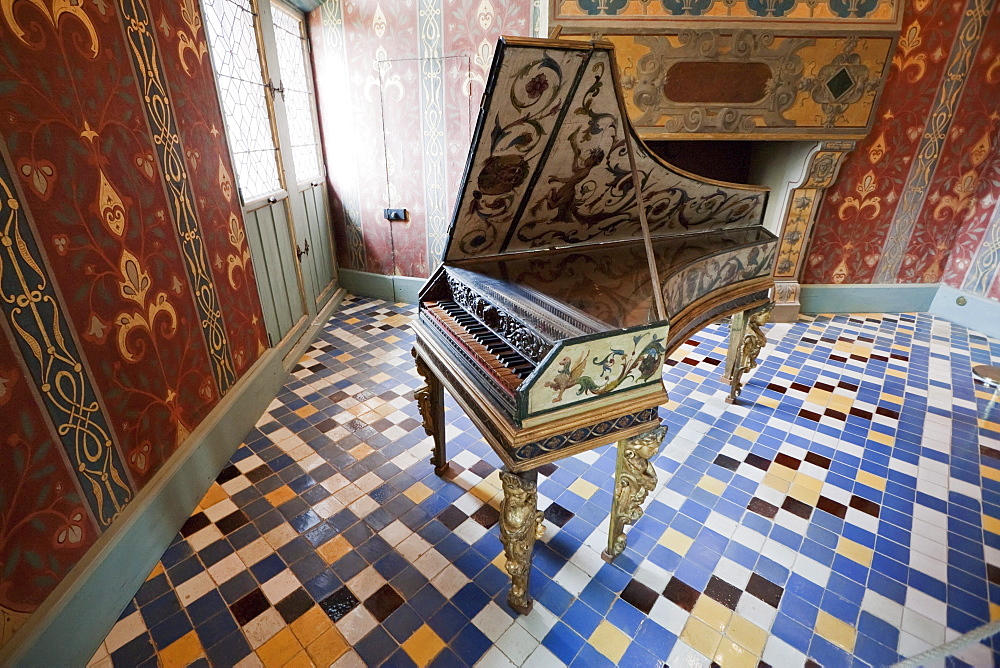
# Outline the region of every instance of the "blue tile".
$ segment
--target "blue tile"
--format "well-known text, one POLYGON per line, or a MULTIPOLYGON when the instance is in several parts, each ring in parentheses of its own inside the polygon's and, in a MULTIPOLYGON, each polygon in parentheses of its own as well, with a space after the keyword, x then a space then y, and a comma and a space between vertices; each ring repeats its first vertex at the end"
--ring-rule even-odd
POLYGON ((586 642, 582 637, 561 621, 558 621, 546 635, 542 642, 543 645, 565 664, 570 664, 574 659, 586 642))

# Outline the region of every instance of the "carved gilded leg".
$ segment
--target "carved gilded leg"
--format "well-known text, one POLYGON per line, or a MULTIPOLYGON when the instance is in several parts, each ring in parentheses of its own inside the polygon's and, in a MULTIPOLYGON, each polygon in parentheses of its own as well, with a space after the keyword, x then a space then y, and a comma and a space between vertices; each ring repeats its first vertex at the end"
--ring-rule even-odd
POLYGON ((527 614, 532 610, 533 601, 529 594, 529 585, 534 541, 541 536, 544 530, 542 523, 543 514, 537 510, 537 471, 518 473, 510 471, 505 467, 500 474, 504 494, 500 509, 500 536, 505 550, 507 570, 511 578, 511 586, 508 597, 508 603, 516 612, 527 614))
POLYGON ((747 325, 747 310, 731 315, 730 329, 728 347, 723 376, 723 381, 730 382, 738 362, 740 355, 740 351, 746 331, 747 325))
POLYGON ((649 461, 658 450, 667 431, 666 426, 660 426, 643 433, 617 443, 618 453, 609 534, 608 548, 602 553, 602 557, 609 562, 623 552, 626 546, 625 526, 636 522, 643 514, 641 505, 650 491, 656 487, 657 479, 654 468, 649 461))
POLYGON ((730 380, 730 393, 726 400, 729 403, 734 403, 741 392, 743 387, 742 376, 757 366, 756 359, 766 344, 766 338, 760 328, 769 321, 773 306, 769 303, 748 312, 747 327, 749 331, 744 334, 739 350, 739 355, 730 380))
POLYGON ((417 401, 423 422, 425 433, 433 438, 433 450, 431 460, 436 474, 442 475, 448 468, 445 445, 445 432, 443 387, 440 381, 427 366, 414 348, 411 352, 416 364, 417 371, 425 382, 424 386, 415 391, 414 395, 417 401))

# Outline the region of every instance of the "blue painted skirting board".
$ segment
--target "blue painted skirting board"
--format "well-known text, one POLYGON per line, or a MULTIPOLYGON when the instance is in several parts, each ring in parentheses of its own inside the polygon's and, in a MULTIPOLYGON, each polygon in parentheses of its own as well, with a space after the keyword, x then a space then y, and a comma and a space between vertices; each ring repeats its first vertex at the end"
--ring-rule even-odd
POLYGON ((390 276, 374 273, 343 269, 339 269, 338 274, 340 285, 349 292, 359 296, 377 298, 392 302, 416 303, 418 299, 418 294, 427 279, 402 276, 390 276))
POLYGON ((993 337, 1000 338, 1000 302, 959 290, 943 284, 849 284, 845 285, 802 285, 800 299, 803 313, 878 313, 927 312, 993 337), (964 306, 957 303, 959 297, 964 297, 966 302, 964 306))

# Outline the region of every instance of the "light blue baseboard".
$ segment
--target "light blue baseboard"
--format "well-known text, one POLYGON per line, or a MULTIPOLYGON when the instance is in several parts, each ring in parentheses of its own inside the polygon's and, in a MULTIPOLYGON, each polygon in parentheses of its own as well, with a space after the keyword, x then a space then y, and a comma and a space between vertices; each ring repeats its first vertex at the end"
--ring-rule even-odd
POLYGON ((884 313, 923 312, 929 310, 938 288, 938 284, 849 284, 845 285, 802 285, 800 296, 801 309, 803 313, 811 314, 824 313, 884 313))
POLYGON ((339 289, 309 326, 292 333, 274 348, 268 349, 185 441, 181 447, 143 489, 110 528, 58 586, 0 653, 0 666, 85 666, 136 592, 223 467, 287 379, 289 368, 294 365, 345 295, 339 289))
POLYGON ((956 289, 950 286, 941 284, 929 310, 935 315, 964 326, 968 328, 995 338, 1000 338, 1000 302, 956 289), (966 303, 962 305, 958 304, 957 300, 964 297, 966 303))
POLYGON ((1000 302, 962 291, 943 284, 850 284, 846 285, 802 285, 800 299, 803 313, 811 314, 824 313, 881 313, 926 312, 992 337, 1000 338, 1000 302), (963 296, 966 303, 962 306, 956 301, 963 296))
POLYGON ((427 279, 402 276, 391 276, 354 270, 340 269, 338 273, 340 284, 349 292, 356 295, 381 299, 392 302, 417 303, 418 295, 427 279))

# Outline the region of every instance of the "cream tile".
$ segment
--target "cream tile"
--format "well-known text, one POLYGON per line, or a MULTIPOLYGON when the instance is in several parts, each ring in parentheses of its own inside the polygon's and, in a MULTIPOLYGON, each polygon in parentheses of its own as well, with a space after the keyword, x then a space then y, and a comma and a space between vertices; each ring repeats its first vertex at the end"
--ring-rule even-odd
POLYGON ((178 598, 181 604, 186 607, 191 603, 197 600, 210 591, 216 588, 216 585, 208 572, 203 571, 195 576, 180 584, 175 589, 178 598))
POLYGON ((373 629, 378 626, 378 622, 368 611, 363 605, 359 605, 335 623, 338 629, 351 646, 355 645, 361 640, 373 629))
POLYGON ((472 619, 472 623, 492 641, 495 643, 514 622, 514 619, 496 604, 492 601, 472 619))
POLYGON ((246 570, 246 566, 237 554, 234 553, 227 556, 216 563, 209 567, 208 572, 217 585, 221 585, 242 571, 246 570))
POLYGON ((248 622, 243 628, 243 632, 251 646, 255 650, 261 646, 286 626, 284 621, 276 609, 272 608, 268 608, 267 610, 248 622))
POLYGON ((347 584, 349 588, 360 601, 364 601, 384 585, 387 581, 373 566, 369 566, 351 579, 347 584))
POLYGON ((496 643, 496 646, 516 665, 521 665, 535 649, 539 645, 539 641, 531 635, 528 631, 518 624, 514 624, 507 629, 496 643))
POLYGON ((291 570, 285 570, 280 573, 261 585, 261 590, 272 604, 275 605, 301 586, 297 578, 291 570))
POLYGON ((111 630, 105 640, 105 643, 108 653, 112 653, 134 639, 140 634, 147 630, 145 623, 139 611, 137 611, 118 621, 111 630))

